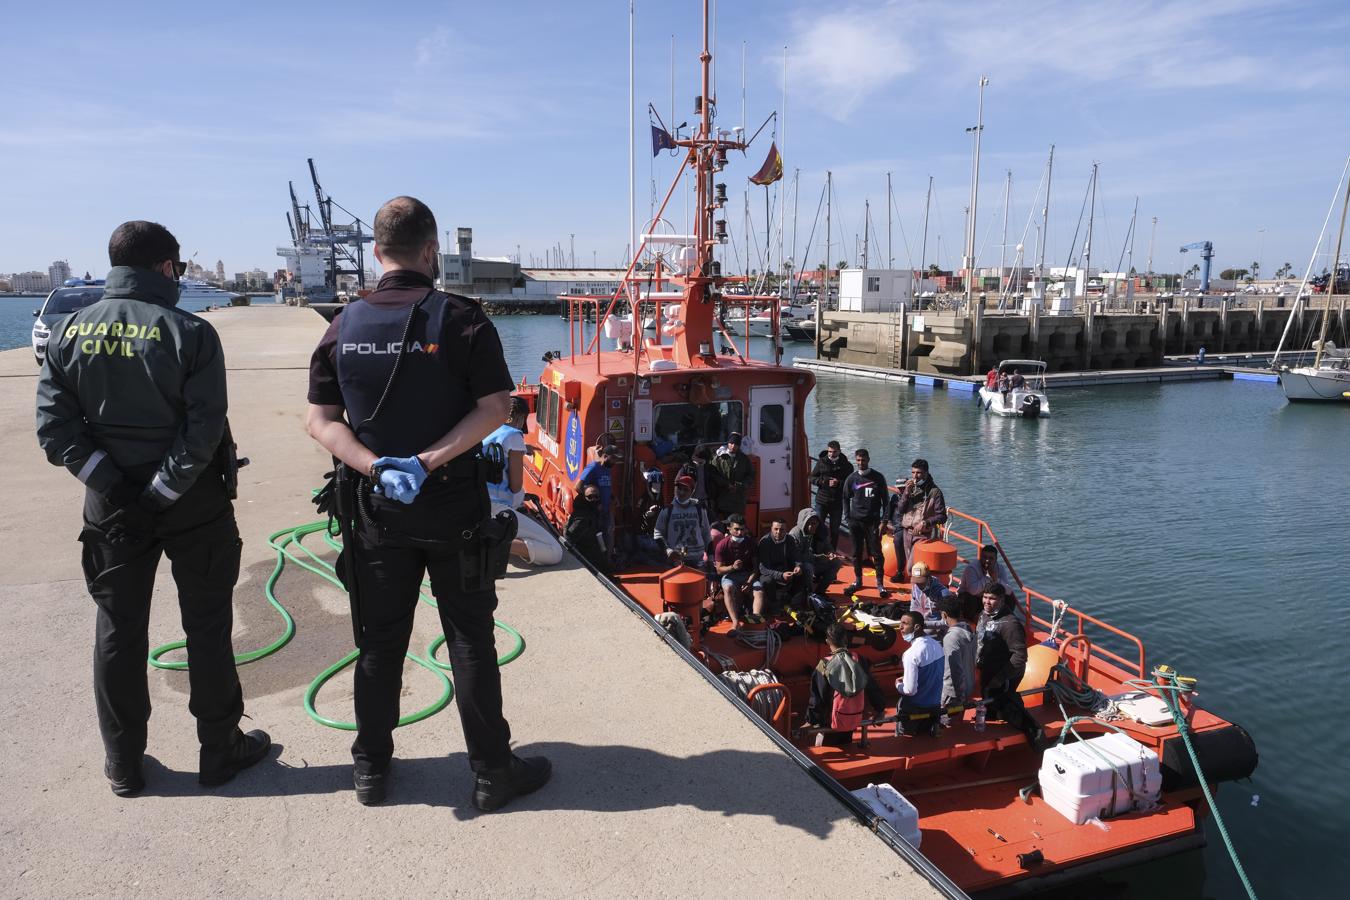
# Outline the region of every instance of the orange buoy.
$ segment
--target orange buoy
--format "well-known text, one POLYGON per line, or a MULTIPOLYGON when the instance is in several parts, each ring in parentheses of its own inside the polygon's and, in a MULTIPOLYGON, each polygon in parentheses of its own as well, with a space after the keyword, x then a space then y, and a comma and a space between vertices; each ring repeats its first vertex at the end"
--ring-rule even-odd
POLYGON ((1027 661, 1024 675, 1018 686, 1018 691, 1027 690, 1044 687, 1054 666, 1058 664, 1060 657, 1058 650, 1045 644, 1036 644, 1027 649, 1027 661))
POLYGON ((956 548, 949 543, 939 540, 929 540, 916 543, 912 549, 912 558, 907 563, 910 567, 919 562, 926 563, 932 576, 938 577, 945 583, 947 578, 952 572, 958 560, 956 548))
POLYGON ((884 564, 884 574, 889 578, 896 576, 899 570, 899 564, 896 553, 893 535, 887 534, 881 537, 881 542, 884 564))

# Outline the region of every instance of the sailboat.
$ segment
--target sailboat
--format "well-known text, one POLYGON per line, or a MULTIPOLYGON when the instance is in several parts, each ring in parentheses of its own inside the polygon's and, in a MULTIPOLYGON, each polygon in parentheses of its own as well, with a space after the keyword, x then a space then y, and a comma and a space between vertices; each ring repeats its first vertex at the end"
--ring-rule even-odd
MULTIPOLYGON (((1335 254, 1330 269, 1327 287, 1327 299, 1321 319, 1319 338, 1313 343, 1314 357, 1311 365, 1280 368, 1278 361, 1291 328, 1301 311, 1301 305, 1308 294, 1306 290, 1307 279, 1306 275, 1280 342, 1272 359, 1272 367, 1277 369, 1281 386, 1289 401, 1350 402, 1350 351, 1337 348, 1327 340, 1332 303, 1338 283, 1344 283, 1341 260, 1341 252, 1347 214, 1350 209, 1350 180, 1343 171, 1342 179, 1346 184, 1335 254)), ((1350 159, 1346 169, 1350 172, 1350 159)))

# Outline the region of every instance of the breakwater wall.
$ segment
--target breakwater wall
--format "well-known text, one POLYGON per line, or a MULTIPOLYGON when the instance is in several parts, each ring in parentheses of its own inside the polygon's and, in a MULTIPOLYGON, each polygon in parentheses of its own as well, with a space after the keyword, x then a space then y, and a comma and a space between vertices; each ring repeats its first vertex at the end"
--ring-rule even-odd
MULTIPOLYGON (((1142 301, 1131 312, 1088 307, 1070 315, 1050 315, 1040 312, 1010 314, 985 310, 977 304, 971 309, 953 312, 929 311, 886 314, 827 312, 822 319, 820 358, 844 363, 953 376, 979 374, 1003 359, 1022 358, 1046 360, 1050 372, 1156 367, 1163 364, 1163 356, 1196 354, 1203 347, 1207 353, 1273 352, 1294 310, 1270 300, 1255 300, 1239 307, 1231 301, 1195 308, 1186 300, 1175 306, 1142 301)), ((1301 308, 1285 348, 1302 349, 1320 327, 1326 298, 1314 298, 1312 308, 1301 308)), ((1330 302, 1328 338, 1339 346, 1350 346, 1350 318, 1345 297, 1338 296, 1330 302)))

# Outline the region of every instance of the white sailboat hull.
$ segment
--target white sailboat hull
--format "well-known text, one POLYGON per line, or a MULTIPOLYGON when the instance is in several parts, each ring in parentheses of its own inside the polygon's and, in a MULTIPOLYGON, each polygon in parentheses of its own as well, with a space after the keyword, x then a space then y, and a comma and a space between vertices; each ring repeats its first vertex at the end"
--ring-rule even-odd
POLYGON ((1297 367, 1281 372, 1279 377, 1281 386, 1290 401, 1350 402, 1350 369, 1331 369, 1324 366, 1319 368, 1307 367, 1297 367))

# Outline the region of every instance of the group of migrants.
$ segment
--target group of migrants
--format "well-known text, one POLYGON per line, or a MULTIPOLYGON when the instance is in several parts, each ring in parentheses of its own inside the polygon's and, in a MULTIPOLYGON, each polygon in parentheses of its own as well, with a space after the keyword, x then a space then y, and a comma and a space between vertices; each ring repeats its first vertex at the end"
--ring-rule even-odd
MULTIPOLYGON (((703 447, 675 478, 671 502, 648 508, 651 546, 661 559, 703 570, 710 582, 704 625, 726 616, 734 636, 746 626, 764 624, 766 615, 819 624, 829 652, 813 674, 807 722, 825 732, 824 740, 846 741, 869 707, 876 718, 884 715, 885 701, 867 660, 854 653, 850 643, 863 640, 858 631, 839 621, 826 593, 845 565, 852 563, 853 580, 843 590, 849 600, 864 589, 864 571, 873 570, 878 603, 853 604, 888 616, 904 646, 896 712, 897 730, 935 734, 952 719, 947 711, 976 705, 991 719, 1002 719, 1040 741, 1040 728, 1026 712, 1016 691, 1028 663, 1026 633, 1010 577, 995 545, 986 545, 950 584, 931 572, 915 552, 916 544, 940 537, 948 516, 945 498, 923 457, 912 461, 907 478, 897 478, 892 491, 884 474, 872 467, 869 450, 857 449, 850 464, 838 441, 830 441, 815 463, 811 475, 813 506, 800 510, 793 522, 777 516, 757 538, 745 518, 746 492, 755 472, 736 432, 713 454, 703 447), (890 533, 898 569, 887 586, 882 542, 890 533), (892 587, 908 582, 909 597, 891 603, 892 587), (839 553, 839 538, 848 534, 851 554, 839 553)), ((607 440, 581 475, 567 535, 580 552, 601 568, 612 562, 611 470, 621 453, 607 440)))
MULTIPOLYGON (((439 232, 431 209, 413 197, 399 196, 383 205, 373 221, 374 253, 385 271, 374 291, 336 315, 311 356, 306 419, 307 433, 335 459, 330 484, 318 497, 342 527, 343 548, 336 566, 351 599, 354 636, 359 652, 354 672, 356 735, 351 747, 355 798, 365 806, 382 802, 389 792, 405 656, 422 581, 429 578, 446 638, 473 784, 470 800, 480 810, 493 811, 550 780, 549 760, 513 754, 494 642, 495 583, 510 552, 537 566, 560 561, 561 549, 549 533, 513 511, 520 507, 525 405, 512 400, 513 384, 495 328, 475 300, 435 289, 440 257, 439 232)), ((186 269, 177 239, 162 224, 137 220, 118 226, 109 240, 110 269, 102 297, 53 328, 37 390, 37 437, 50 462, 64 467, 85 486, 82 561, 87 587, 97 607, 93 683, 107 780, 117 796, 134 796, 147 788, 145 757, 151 708, 146 669, 149 617, 156 570, 163 555, 171 562, 189 655, 190 704, 200 745, 198 780, 206 788, 224 784, 267 757, 272 741, 266 731, 240 729, 245 707, 232 644, 232 598, 242 547, 233 507, 237 467, 227 419, 226 366, 220 339, 206 319, 178 309, 179 281, 186 269), (90 334, 117 336, 118 353, 107 352, 90 334)))

